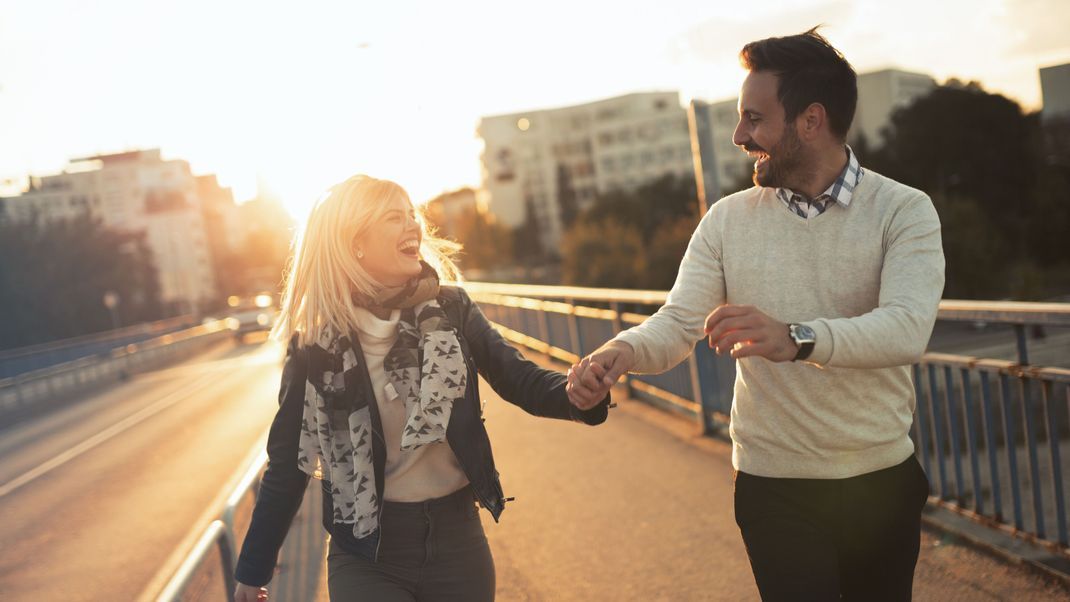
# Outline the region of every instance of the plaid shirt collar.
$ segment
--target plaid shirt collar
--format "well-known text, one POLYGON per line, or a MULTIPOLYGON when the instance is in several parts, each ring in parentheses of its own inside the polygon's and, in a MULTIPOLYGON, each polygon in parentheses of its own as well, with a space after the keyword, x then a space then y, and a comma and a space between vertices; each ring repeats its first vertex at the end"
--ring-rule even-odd
POLYGON ((853 192, 862 179, 864 172, 851 148, 845 146, 848 162, 840 176, 820 195, 813 199, 808 199, 803 195, 786 188, 776 188, 776 195, 788 208, 802 217, 807 218, 822 214, 833 201, 845 208, 849 206, 853 192))

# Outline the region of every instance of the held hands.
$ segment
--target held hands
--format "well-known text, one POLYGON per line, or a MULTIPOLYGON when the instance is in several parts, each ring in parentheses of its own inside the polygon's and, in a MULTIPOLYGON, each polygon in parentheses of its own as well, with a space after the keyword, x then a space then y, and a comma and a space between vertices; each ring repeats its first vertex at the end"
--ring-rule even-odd
POLYGON ((268 599, 268 591, 266 588, 247 585, 238 582, 235 590, 235 594, 234 598, 235 602, 266 602, 268 599))
POLYGON ((717 308, 706 318, 705 333, 709 340, 709 345, 720 355, 728 350, 734 359, 752 356, 757 356, 776 362, 793 361, 799 349, 789 335, 788 325, 772 318, 753 306, 733 305, 726 304, 717 308))
POLYGON ((629 344, 619 341, 610 341, 569 369, 566 389, 570 402, 579 409, 586 410, 594 407, 603 399, 622 374, 631 369, 634 364, 634 351, 629 344))

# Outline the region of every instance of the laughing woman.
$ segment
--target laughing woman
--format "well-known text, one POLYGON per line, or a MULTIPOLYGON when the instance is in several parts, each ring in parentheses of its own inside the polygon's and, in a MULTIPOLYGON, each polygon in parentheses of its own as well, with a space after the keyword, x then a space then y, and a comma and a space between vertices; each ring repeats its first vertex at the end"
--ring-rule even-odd
POLYGON ((501 397, 534 415, 597 424, 606 420, 608 397, 588 407, 576 407, 567 400, 565 376, 528 362, 498 334, 462 288, 440 285, 440 278, 456 280, 456 268, 448 256, 454 245, 430 235, 403 188, 392 182, 359 175, 333 187, 314 207, 296 249, 274 338, 288 342, 277 412, 268 438, 269 461, 236 569, 238 602, 265 600, 281 545, 312 475, 322 479, 323 525, 330 535, 327 585, 332 601, 488 601, 494 599, 495 577, 493 559, 478 516, 477 503, 498 520, 505 501, 482 418, 477 378, 481 374, 501 397))

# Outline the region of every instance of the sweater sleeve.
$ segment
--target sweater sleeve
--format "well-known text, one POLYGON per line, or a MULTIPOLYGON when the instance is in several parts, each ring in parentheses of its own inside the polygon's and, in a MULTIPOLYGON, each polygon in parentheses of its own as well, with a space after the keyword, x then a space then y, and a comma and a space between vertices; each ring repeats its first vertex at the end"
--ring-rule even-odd
POLYGON ((682 361, 693 351, 695 343, 704 336, 705 320, 709 313, 726 302, 726 289, 722 264, 721 237, 723 200, 714 204, 700 222, 692 236, 678 272, 677 277, 664 305, 653 315, 638 326, 620 333, 615 339, 629 344, 635 351, 636 363, 632 371, 639 373, 656 373, 666 371, 682 361))
POLYGON ((809 361, 821 365, 846 368, 880 368, 911 364, 917 361, 924 353, 933 329, 944 284, 944 259, 941 242, 941 228, 938 215, 929 197, 919 193, 893 215, 885 233, 885 253, 881 275, 878 307, 863 315, 851 318, 819 319, 806 323, 816 331, 817 342, 809 361))

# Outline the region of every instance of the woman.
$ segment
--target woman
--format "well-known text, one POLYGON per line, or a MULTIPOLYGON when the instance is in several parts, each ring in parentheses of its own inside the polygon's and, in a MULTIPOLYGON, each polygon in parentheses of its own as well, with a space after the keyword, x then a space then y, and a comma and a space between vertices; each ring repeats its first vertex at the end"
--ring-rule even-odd
POLYGON ((580 408, 568 402, 565 376, 528 362, 498 334, 461 287, 439 286, 439 275, 455 281, 456 269, 448 255, 458 247, 429 234, 403 188, 392 182, 359 175, 336 186, 318 201, 298 242, 274 338, 289 341, 283 372, 279 408, 268 438, 269 461, 236 569, 237 601, 264 600, 281 545, 311 475, 322 479, 324 528, 332 535, 327 561, 330 599, 337 601, 494 600, 495 577, 492 556, 478 516, 477 503, 498 520, 505 502, 482 417, 477 378, 481 374, 500 396, 534 415, 598 424, 607 418, 608 397, 580 408))

